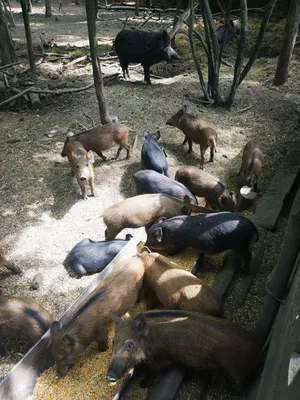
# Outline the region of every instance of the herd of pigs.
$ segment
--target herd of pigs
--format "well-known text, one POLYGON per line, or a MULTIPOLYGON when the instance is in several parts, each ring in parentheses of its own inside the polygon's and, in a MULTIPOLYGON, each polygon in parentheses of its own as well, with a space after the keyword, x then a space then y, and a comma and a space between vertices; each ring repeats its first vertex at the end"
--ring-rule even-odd
MULTIPOLYGON (((200 167, 182 167, 176 172, 174 180, 170 176, 165 152, 159 145, 160 133, 145 132, 141 154, 142 169, 133 174, 138 195, 112 205, 103 211, 103 220, 106 226, 105 241, 99 243, 85 238, 73 248, 64 261, 65 267, 78 277, 102 271, 128 242, 130 235, 124 240, 114 239, 123 229, 145 227, 147 238, 145 246, 140 253, 116 264, 111 273, 106 276, 75 312, 73 317, 64 327, 34 300, 5 296, 0 297, 0 335, 25 336, 32 345, 50 328, 52 352, 56 365, 58 379, 64 377, 72 366, 78 361, 84 350, 91 342, 96 341, 101 352, 108 348, 108 333, 114 321, 115 331, 112 359, 106 377, 111 381, 119 380, 131 367, 144 362, 156 373, 171 363, 178 363, 188 368, 207 371, 224 369, 232 379, 237 389, 244 390, 263 364, 263 353, 252 335, 223 317, 223 305, 221 299, 207 284, 190 272, 184 270, 159 253, 175 254, 187 248, 196 249, 201 254, 216 254, 229 250, 235 252, 237 262, 247 274, 251 260, 251 245, 259 239, 257 229, 250 220, 237 214, 235 196, 215 177, 203 171, 206 149, 211 148, 209 161, 213 162, 217 144, 217 134, 213 125, 187 112, 185 105, 165 122, 169 125, 179 128, 185 136, 183 144, 188 143, 188 152, 192 152, 192 143, 199 144, 201 156, 200 167), (137 301, 145 301, 148 311, 126 318, 126 314, 137 301), (197 197, 205 198, 206 207, 199 207, 197 197)), ((91 195, 95 195, 93 162, 95 153, 106 160, 102 152, 118 145, 117 159, 122 149, 126 149, 126 159, 130 157, 130 147, 128 140, 131 129, 124 124, 115 123, 97 127, 85 132, 67 135, 61 155, 66 157, 81 189, 83 199, 87 199, 86 183, 90 186, 91 195)), ((256 191, 263 160, 258 141, 252 140, 245 144, 239 174, 239 184, 251 187, 256 191)), ((118 50, 118 36, 121 35, 121 50, 126 51, 126 30, 116 37, 115 46, 123 71, 128 73, 128 63, 133 62, 142 62, 141 57, 131 54, 124 60, 118 50)), ((20 269, 0 255, 0 265, 20 274, 20 269)), ((145 79, 149 82, 149 66, 163 59, 152 54, 152 62, 144 63, 145 79)), ((169 37, 163 33, 162 39, 170 46, 169 37)), ((127 31, 131 35, 138 32, 127 31)))

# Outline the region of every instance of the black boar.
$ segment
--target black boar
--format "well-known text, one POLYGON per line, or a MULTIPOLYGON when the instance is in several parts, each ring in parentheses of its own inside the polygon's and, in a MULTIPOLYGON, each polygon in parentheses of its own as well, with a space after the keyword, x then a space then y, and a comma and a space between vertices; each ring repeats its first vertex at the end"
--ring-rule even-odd
POLYGON ((147 297, 147 309, 151 309, 156 308, 159 303, 166 309, 181 310, 201 312, 220 317, 223 315, 223 304, 219 297, 206 283, 189 272, 182 269, 175 264, 170 262, 167 258, 157 253, 148 253, 144 252, 138 255, 143 261, 145 269, 144 281, 145 293, 147 297), (150 295, 148 295, 148 289, 150 289, 150 295))
POLYGON ((256 192, 258 189, 258 179, 262 168, 263 162, 263 155, 260 149, 260 145, 258 139, 253 139, 248 142, 245 146, 243 151, 241 168, 239 172, 240 180, 240 186, 246 185, 253 188, 256 192))
POLYGON ((103 150, 107 150, 115 145, 119 146, 115 160, 119 157, 120 153, 123 148, 126 150, 127 154, 126 159, 130 158, 130 147, 128 143, 128 135, 132 130, 125 125, 116 123, 111 124, 107 124, 102 126, 98 126, 90 130, 75 134, 71 133, 68 133, 61 155, 63 157, 67 156, 65 149, 67 143, 71 141, 77 141, 81 143, 84 148, 88 151, 92 150, 100 156, 104 160, 108 159, 102 153, 103 150))
POLYGON ((187 187, 183 184, 172 179, 168 177, 162 175, 152 170, 139 170, 134 174, 134 178, 138 194, 156 193, 160 193, 175 197, 183 200, 185 196, 189 197, 193 203, 198 204, 197 198, 193 195, 187 187))
POLYGON ((226 22, 225 24, 217 28, 216 33, 219 44, 227 43, 233 39, 236 38, 239 33, 239 29, 238 28, 235 24, 233 20, 229 20, 229 23, 226 22))
POLYGON ((18 297, 0 296, 0 334, 2 335, 16 337, 22 337, 30 341, 30 345, 36 343, 40 338, 49 328, 53 320, 53 318, 48 311, 35 301, 33 300, 18 297))
POLYGON ((85 348, 95 340, 98 344, 99 351, 105 351, 108 346, 108 335, 111 322, 110 311, 120 316, 126 314, 129 309, 134 305, 138 297, 141 288, 144 271, 144 267, 142 261, 136 256, 125 260, 116 265, 111 273, 105 277, 83 303, 79 307, 76 311, 72 319, 66 326, 62 327, 59 321, 54 321, 50 328, 52 348, 52 353, 56 363, 57 376, 60 378, 64 377, 72 366, 77 362, 85 348))
POLYGON ((160 137, 160 133, 158 130, 157 133, 153 133, 147 132, 144 133, 144 140, 141 153, 142 165, 142 169, 150 169, 164 175, 169 176, 167 163, 166 158, 167 156, 164 150, 159 146, 158 141, 160 137))
POLYGON ((181 311, 152 311, 144 313, 138 313, 135 317, 124 320, 116 316, 112 316, 116 325, 112 359, 108 369, 107 378, 111 381, 115 381, 123 376, 129 368, 144 362, 156 372, 172 363, 178 363, 185 367, 205 371, 212 371, 223 369, 233 378, 237 387, 244 388, 253 380, 263 362, 263 354, 252 335, 230 321, 200 313, 181 311))
POLYGON ((204 197, 207 205, 213 209, 221 211, 229 211, 234 212, 236 207, 236 202, 234 193, 227 190, 223 183, 221 183, 219 179, 206 172, 195 167, 183 167, 176 172, 175 179, 180 182, 184 185, 195 195, 199 197, 204 197))
POLYGON ((89 239, 84 239, 75 245, 62 264, 73 272, 80 277, 97 273, 103 270, 114 258, 128 242, 132 235, 126 235, 126 240, 118 240, 107 242, 93 241, 89 239))
POLYGON ((66 144, 64 150, 67 156, 73 175, 75 175, 82 192, 82 196, 83 200, 87 200, 86 187, 86 182, 88 182, 90 187, 92 197, 95 196, 94 185, 94 169, 93 165, 94 161, 94 155, 92 151, 87 152, 80 142, 75 141, 71 141, 66 144))
POLYGON ((114 47, 122 68, 124 78, 125 80, 125 72, 129 78, 128 65, 131 63, 141 63, 144 69, 144 79, 147 84, 151 84, 150 79, 150 66, 156 63, 163 61, 171 62, 171 61, 179 59, 179 56, 171 46, 170 37, 166 30, 159 32, 151 32, 139 30, 122 30, 117 35, 114 42, 114 47))
POLYGON ((227 212, 221 212, 191 216, 179 216, 157 222, 147 231, 147 240, 145 245, 156 251, 164 250, 171 254, 175 254, 183 250, 187 247, 191 247, 205 254, 217 254, 229 249, 234 250, 244 262, 244 268, 246 272, 249 268, 252 255, 249 248, 253 241, 258 240, 258 233, 256 227, 249 219, 233 213, 227 212))
POLYGON ((216 152, 217 134, 212 124, 202 120, 195 116, 191 114, 187 113, 187 107, 185 104, 182 108, 169 119, 167 120, 166 124, 179 128, 183 132, 186 137, 186 140, 184 140, 183 144, 187 141, 189 145, 188 153, 192 151, 192 141, 200 145, 201 160, 200 163, 200 169, 203 169, 205 152, 210 146, 210 162, 214 162, 214 153, 216 152))
POLYGON ((129 198, 128 198, 111 206, 104 210, 103 219, 107 227, 105 231, 105 240, 108 241, 114 239, 119 232, 126 228, 136 228, 145 226, 147 230, 158 218, 163 217, 169 218, 176 215, 186 214, 188 215, 192 212, 205 212, 205 208, 193 204, 192 205, 188 196, 185 197, 183 201, 167 195, 161 194, 145 194, 129 198))

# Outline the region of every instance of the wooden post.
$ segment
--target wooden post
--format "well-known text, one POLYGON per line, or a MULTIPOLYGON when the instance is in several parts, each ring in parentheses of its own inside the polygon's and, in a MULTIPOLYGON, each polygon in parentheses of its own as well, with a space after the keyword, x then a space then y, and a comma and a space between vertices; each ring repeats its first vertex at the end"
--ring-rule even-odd
POLYGON ((37 71, 35 61, 34 53, 33 49, 31 33, 29 21, 27 2, 26 0, 20 0, 21 4, 23 18, 26 36, 28 54, 30 67, 31 70, 35 75, 37 71))
POLYGON ((298 254, 300 250, 300 188, 299 188, 294 200, 288 221, 280 253, 278 262, 273 271, 271 279, 267 284, 268 292, 264 304, 262 308, 257 326, 254 333, 259 339, 262 345, 264 343, 272 326, 274 319, 279 307, 280 302, 285 294, 290 275, 293 269, 298 254))

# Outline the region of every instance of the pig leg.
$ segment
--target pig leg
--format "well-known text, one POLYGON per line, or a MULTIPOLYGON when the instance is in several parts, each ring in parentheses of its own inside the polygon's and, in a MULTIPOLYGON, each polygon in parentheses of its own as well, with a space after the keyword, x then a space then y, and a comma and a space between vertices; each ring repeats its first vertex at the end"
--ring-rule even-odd
POLYGON ((77 180, 78 183, 81 189, 82 193, 82 198, 83 200, 87 200, 87 197, 85 185, 84 181, 80 180, 79 176, 76 176, 77 180))
POLYGON ((98 155, 99 156, 105 161, 107 160, 107 157, 103 155, 104 154, 100 151, 96 152, 98 155))
POLYGON ((117 152, 115 159, 118 159, 119 156, 121 151, 123 148, 126 149, 127 153, 126 159, 129 159, 130 157, 130 146, 128 144, 124 143, 120 145, 117 152))
POLYGON ((181 145, 183 146, 184 145, 188 142, 188 138, 185 136, 184 140, 181 145))
POLYGON ((210 157, 209 162, 213 162, 214 160, 215 146, 213 142, 210 146, 210 157))
POLYGON ((149 85, 151 85, 150 76, 150 66, 148 65, 143 65, 142 63, 144 70, 144 78, 145 82, 149 85))
POLYGON ((204 158, 206 150, 207 150, 207 146, 200 145, 200 147, 201 159, 199 168, 202 169, 203 169, 204 162, 204 158))
POLYGON ((94 178, 91 178, 89 181, 90 191, 91 189, 91 194, 92 196, 96 197, 94 185, 94 178))
POLYGON ((73 264, 73 268, 76 274, 77 274, 82 277, 86 275, 86 269, 81 265, 83 264, 73 264))
POLYGON ((113 240, 122 229, 115 229, 115 230, 113 229, 109 230, 108 227, 105 231, 105 241, 108 241, 113 240))
POLYGON ((108 347, 108 336, 109 328, 108 324, 104 324, 106 325, 102 325, 101 329, 101 333, 100 331, 97 336, 96 341, 98 344, 98 351, 101 352, 106 351, 108 347))
POLYGON ((193 151, 192 148, 192 140, 188 138, 187 137, 187 141, 189 146, 187 153, 191 153, 193 151))

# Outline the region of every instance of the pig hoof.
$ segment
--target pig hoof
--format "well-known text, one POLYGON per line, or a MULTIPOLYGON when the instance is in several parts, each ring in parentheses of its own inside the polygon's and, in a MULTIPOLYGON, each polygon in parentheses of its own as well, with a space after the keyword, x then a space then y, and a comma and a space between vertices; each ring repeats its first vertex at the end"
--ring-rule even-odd
POLYGON ((86 201, 87 199, 88 201, 88 197, 85 195, 86 196, 82 196, 82 200, 86 201))

